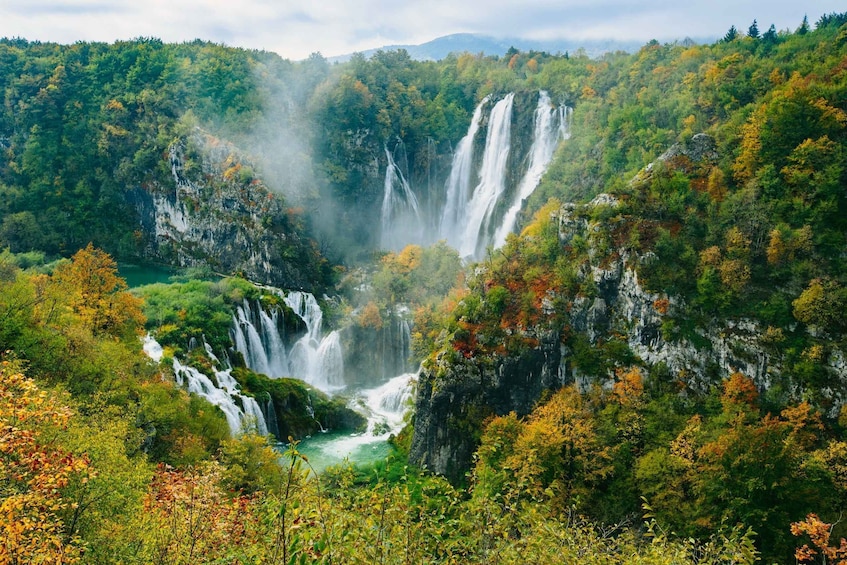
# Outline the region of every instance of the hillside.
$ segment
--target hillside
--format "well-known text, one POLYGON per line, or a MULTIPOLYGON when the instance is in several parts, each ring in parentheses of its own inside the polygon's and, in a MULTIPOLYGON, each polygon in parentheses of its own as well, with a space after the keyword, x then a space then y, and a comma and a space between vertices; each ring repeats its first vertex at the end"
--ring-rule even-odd
MULTIPOLYGON (((436 38, 421 44, 413 45, 389 45, 366 50, 360 54, 369 57, 380 51, 389 51, 406 50, 411 58, 420 61, 438 61, 452 54, 470 53, 475 54, 481 53, 488 56, 503 56, 511 49, 526 52, 535 51, 555 54, 574 53, 580 50, 592 58, 616 51, 635 51, 640 47, 640 43, 609 40, 581 41, 576 40, 542 41, 514 38, 500 38, 478 34, 458 33, 436 38)), ((332 62, 347 62, 354 54, 348 54, 328 58, 332 62)))
MULTIPOLYGON (((46 555, 63 562, 431 562, 754 563, 844 559, 840 512, 847 500, 847 372, 844 312, 847 301, 847 14, 831 14, 787 32, 734 29, 713 44, 651 42, 634 52, 590 57, 514 50, 507 57, 463 54, 419 62, 404 51, 383 51, 334 66, 317 56, 296 64, 269 54, 202 43, 171 45, 154 40, 65 46, 0 40, 0 79, 6 99, 0 117, 0 293, 0 507, 11 519, 0 527, 0 562, 34 562, 46 555), (360 392, 393 382, 419 364, 412 411, 403 430, 391 435, 392 457, 366 468, 344 465, 317 475, 296 441, 325 429, 362 429, 360 392), (175 280, 128 291, 113 259, 189 266, 175 280)), ((384 421, 368 433, 389 435, 384 421)))

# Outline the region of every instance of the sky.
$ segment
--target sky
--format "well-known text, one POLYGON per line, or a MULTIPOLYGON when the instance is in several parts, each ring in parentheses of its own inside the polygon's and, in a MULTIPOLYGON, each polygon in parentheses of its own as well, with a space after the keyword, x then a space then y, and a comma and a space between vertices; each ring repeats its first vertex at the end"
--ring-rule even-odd
POLYGON ((191 41, 198 38, 232 46, 271 51, 295 61, 317 51, 328 57, 389 45, 418 44, 449 34, 469 32, 501 37, 547 40, 564 39, 668 40, 722 36, 733 24, 744 33, 755 18, 762 33, 773 23, 778 30, 797 28, 806 13, 811 25, 824 13, 843 12, 847 8, 841 0, 527 0, 89 0, 0 0, 0 37, 20 37, 31 40, 71 43, 78 41, 112 41, 153 36, 167 42, 191 41))

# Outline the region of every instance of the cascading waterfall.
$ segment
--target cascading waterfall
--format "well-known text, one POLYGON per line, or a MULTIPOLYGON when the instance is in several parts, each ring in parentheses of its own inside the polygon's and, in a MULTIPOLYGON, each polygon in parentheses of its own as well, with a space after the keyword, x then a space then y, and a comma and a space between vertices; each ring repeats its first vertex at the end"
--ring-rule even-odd
POLYGON ((384 249, 399 250, 407 244, 421 241, 423 228, 418 201, 408 182, 386 146, 385 151, 387 163, 384 185, 384 193, 381 212, 381 244, 384 249))
POLYGON ((467 204, 470 197, 470 186, 473 169, 473 149, 475 140, 480 127, 483 109, 490 102, 490 96, 486 96, 479 104, 474 111, 467 134, 460 140, 453 157, 451 169, 447 183, 446 198, 439 228, 440 237, 444 239, 453 247, 458 249, 461 243, 462 231, 462 222, 466 214, 467 204))
POLYGON ((299 378, 325 392, 333 392, 345 387, 343 372, 343 358, 339 333, 335 331, 322 338, 322 312, 314 296, 308 293, 292 291, 284 299, 285 303, 303 320, 307 328, 307 333, 293 345, 289 355, 289 364, 292 376, 299 378))
POLYGON ((512 232, 519 212, 525 199, 529 197, 538 185, 560 141, 570 138, 570 125, 569 120, 572 110, 565 106, 557 107, 553 105, 547 91, 541 91, 535 113, 533 142, 530 151, 528 168, 520 183, 512 204, 504 216, 503 220, 494 237, 494 247, 500 247, 505 243, 507 235, 512 232))
POLYGON ((299 378, 325 392, 332 392, 344 387, 343 372, 343 359, 339 334, 335 330, 326 336, 322 336, 322 312, 314 296, 307 292, 292 291, 283 297, 284 302, 303 322, 306 327, 306 333, 293 344, 287 353, 279 321, 280 310, 272 310, 269 315, 257 302, 255 308, 247 301, 236 309, 230 333, 236 349, 243 357, 248 368, 273 378, 288 376, 299 378))
POLYGON ((272 395, 268 392, 266 392, 267 398, 264 404, 265 408, 264 411, 267 426, 269 430, 273 435, 278 436, 279 432, 279 426, 274 405, 272 395))
POLYGON ((273 377, 282 377, 290 373, 288 360, 278 318, 279 312, 276 308, 269 315, 260 305, 254 310, 249 301, 245 300, 243 304, 237 307, 230 334, 237 350, 243 355, 246 365, 254 371, 273 377))
MULTIPOLYGON (((268 428, 263 413, 255 399, 241 394, 236 381, 232 376, 230 367, 220 370, 216 370, 214 374, 216 383, 208 376, 197 369, 183 364, 175 357, 173 363, 174 374, 177 384, 184 387, 190 392, 202 397, 221 409, 225 416, 232 434, 237 435, 252 427, 261 435, 268 435, 268 428)), ((159 363, 163 356, 162 346, 149 334, 145 337, 143 349, 151 359, 159 363)), ((211 347, 204 341, 204 346, 212 361, 219 366, 220 362, 211 351, 211 347)))
POLYGON ((514 93, 510 93, 504 98, 496 103, 491 111, 480 173, 480 179, 467 206, 467 213, 464 219, 464 226, 459 247, 460 254, 465 257, 476 257, 488 242, 488 234, 492 213, 499 198, 505 189, 505 178, 510 146, 511 124, 514 93))

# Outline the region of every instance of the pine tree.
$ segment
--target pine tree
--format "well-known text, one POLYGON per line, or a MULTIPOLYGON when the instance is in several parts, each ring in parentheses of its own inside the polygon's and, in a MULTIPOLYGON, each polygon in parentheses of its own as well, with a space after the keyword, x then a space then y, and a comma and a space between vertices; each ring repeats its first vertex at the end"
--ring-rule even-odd
POLYGON ((722 42, 728 43, 734 41, 738 36, 738 32, 735 26, 733 24, 724 37, 722 42))
POLYGON ((795 31, 799 35, 805 35, 809 30, 809 25, 807 15, 804 15, 804 17, 800 27, 795 31))
POLYGON ((754 20, 748 29, 747 36, 757 40, 761 36, 757 25, 757 21, 755 18, 754 20))
POLYGON ((768 30, 762 35, 762 40, 767 43, 776 43, 777 39, 777 33, 774 24, 771 24, 768 30))

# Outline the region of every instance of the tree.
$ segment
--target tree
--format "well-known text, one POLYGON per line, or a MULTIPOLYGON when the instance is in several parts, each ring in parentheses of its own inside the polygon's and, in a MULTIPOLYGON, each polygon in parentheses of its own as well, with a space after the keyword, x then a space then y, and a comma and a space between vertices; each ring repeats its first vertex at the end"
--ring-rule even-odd
POLYGON ((837 282, 829 279, 816 278, 811 281, 808 286, 792 304, 794 316, 797 320, 805 324, 814 326, 831 331, 838 331, 844 327, 843 313, 847 304, 847 298, 844 291, 837 282))
POLYGON ((729 43, 735 40, 738 36, 738 32, 735 26, 733 24, 730 28, 725 35, 722 41, 725 43, 729 43))
POLYGON ((747 32, 747 36, 754 39, 758 39, 760 37, 760 33, 757 24, 757 20, 754 19, 747 32))
POLYGON ((57 403, 8 361, 1 361, 0 366, 0 516, 0 563, 51 563, 64 564, 77 562, 81 551, 78 538, 66 536, 66 527, 58 515, 71 506, 71 502, 62 497, 61 491, 75 476, 86 478, 90 472, 88 459, 66 451, 54 443, 55 432, 66 425, 71 416, 70 411, 57 403))
POLYGON ((810 29, 807 15, 804 15, 804 17, 800 26, 795 32, 799 35, 804 35, 808 33, 810 29))
POLYGON ((763 34, 762 39, 764 43, 771 44, 776 43, 777 39, 777 32, 774 24, 771 24, 767 31, 763 34))
POLYGON ((73 256, 71 261, 58 266, 54 273, 53 280, 66 294, 69 306, 81 319, 84 326, 94 334, 106 334, 116 336, 124 336, 142 327, 145 321, 141 308, 141 300, 128 292, 126 281, 118 276, 116 262, 106 253, 90 245, 79 251, 73 256))

